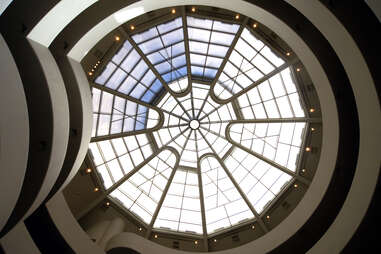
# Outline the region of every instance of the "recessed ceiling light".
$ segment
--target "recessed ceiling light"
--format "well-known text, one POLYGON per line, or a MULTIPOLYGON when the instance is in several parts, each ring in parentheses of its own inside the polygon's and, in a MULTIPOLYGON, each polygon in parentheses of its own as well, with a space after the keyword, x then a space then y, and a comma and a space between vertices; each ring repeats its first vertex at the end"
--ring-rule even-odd
POLYGON ((237 21, 240 17, 240 15, 238 14, 236 14, 235 18, 237 21))
POLYGON ((94 189, 94 192, 98 192, 99 190, 98 186, 97 188, 96 186, 94 189))
POLYGON ((194 8, 193 6, 191 9, 192 12, 195 12, 196 10, 195 6, 194 8))
POLYGON ((176 12, 176 9, 172 9, 171 12, 173 14, 177 13, 176 12))

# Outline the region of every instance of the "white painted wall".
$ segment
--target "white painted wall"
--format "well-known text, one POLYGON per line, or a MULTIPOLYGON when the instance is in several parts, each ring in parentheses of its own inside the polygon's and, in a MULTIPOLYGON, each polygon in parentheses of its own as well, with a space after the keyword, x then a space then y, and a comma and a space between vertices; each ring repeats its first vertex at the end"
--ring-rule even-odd
POLYGON ((0 0, 0 15, 3 13, 8 6, 13 0, 0 0))
POLYGON ((3 90, 0 94, 0 182, 0 198, 1 202, 0 211, 0 231, 4 227, 16 204, 22 187, 26 169, 29 151, 29 122, 27 105, 23 85, 15 62, 2 35, 0 33, 0 73, 1 81, 0 86, 3 90))

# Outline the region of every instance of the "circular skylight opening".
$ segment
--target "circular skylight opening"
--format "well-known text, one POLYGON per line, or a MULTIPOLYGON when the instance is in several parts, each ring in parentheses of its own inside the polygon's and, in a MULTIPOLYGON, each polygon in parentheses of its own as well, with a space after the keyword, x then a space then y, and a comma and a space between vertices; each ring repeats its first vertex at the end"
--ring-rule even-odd
POLYGON ((300 161, 309 120, 295 76, 296 69, 291 61, 268 45, 248 26, 186 15, 172 18, 165 22, 128 36, 100 74, 96 76, 92 87, 94 111, 93 137, 90 146, 95 165, 104 186, 104 190, 109 197, 146 224, 148 234, 155 229, 182 232, 186 234, 210 235, 243 223, 256 222, 266 233, 265 214, 281 193, 296 180, 302 183, 308 183, 299 173, 300 161))
POLYGON ((198 120, 194 119, 195 120, 191 120, 189 124, 190 128, 194 130, 197 130, 199 128, 200 124, 198 120))

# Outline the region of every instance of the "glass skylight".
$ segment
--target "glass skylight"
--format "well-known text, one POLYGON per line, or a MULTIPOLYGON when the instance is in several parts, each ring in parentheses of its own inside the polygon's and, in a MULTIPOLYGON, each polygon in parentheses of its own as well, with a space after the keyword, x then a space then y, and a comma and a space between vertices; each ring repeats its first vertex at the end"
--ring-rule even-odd
POLYGON ((214 79, 221 64, 240 26, 236 24, 229 24, 214 20, 191 17, 187 17, 187 22, 189 42, 191 66, 191 71, 194 76, 206 79, 214 79))
POLYGON ((279 57, 266 45, 247 29, 245 28, 237 42, 216 84, 214 91, 217 97, 221 99, 228 99, 239 92, 251 86, 256 82, 280 67, 285 63, 283 59, 279 57))
POLYGON ((162 84, 148 67, 146 63, 128 41, 126 41, 107 65, 101 74, 95 79, 95 83, 104 86, 135 98, 144 102, 150 103, 162 88, 162 84))
POLYGON ((214 234, 244 222, 262 221, 262 215, 289 184, 293 182, 297 175, 306 129, 308 125, 307 112, 301 99, 291 66, 248 28, 215 20, 189 16, 181 16, 132 35, 121 47, 94 81, 92 90, 94 125, 90 149, 94 164, 102 182, 105 193, 125 210, 141 220, 147 227, 149 233, 152 229, 172 231, 195 235, 214 234), (191 70, 191 80, 188 76, 187 69, 191 70), (181 95, 172 92, 183 92, 181 95))
MULTIPOLYGON (((182 18, 180 17, 171 21, 151 28, 138 34, 132 36, 132 38, 149 60, 154 66, 158 72, 167 83, 176 82, 187 75, 187 71, 185 51, 183 27, 182 18)), ((175 89, 176 92, 180 92, 182 89, 179 91, 175 89)), ((181 84, 179 88, 182 88, 181 84)))
POLYGON ((125 96, 121 97, 112 94, 108 92, 94 88, 92 89, 93 101, 93 128, 92 137, 103 136, 111 134, 126 133, 134 131, 139 131, 155 127, 159 122, 159 112, 143 102, 136 101, 134 98, 129 99, 125 96))

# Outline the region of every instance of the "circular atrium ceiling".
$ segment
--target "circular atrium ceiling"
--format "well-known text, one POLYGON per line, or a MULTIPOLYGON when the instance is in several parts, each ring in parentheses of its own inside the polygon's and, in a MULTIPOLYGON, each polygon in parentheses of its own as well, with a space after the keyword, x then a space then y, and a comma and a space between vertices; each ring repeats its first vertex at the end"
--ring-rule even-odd
POLYGON ((133 26, 114 42, 120 45, 116 53, 103 62, 101 70, 95 73, 92 86, 94 123, 90 151, 105 193, 113 200, 146 225, 147 231, 158 230, 174 231, 194 235, 212 235, 240 224, 256 222, 265 233, 268 229, 264 222, 264 215, 289 186, 297 186, 296 182, 307 185, 309 181, 301 173, 303 151, 311 151, 305 145, 311 122, 320 121, 311 117, 312 110, 307 110, 299 82, 296 77, 295 56, 289 59, 290 53, 282 52, 265 40, 247 18, 234 16, 236 20, 229 21, 198 15, 173 13, 162 20, 136 32, 133 26))

